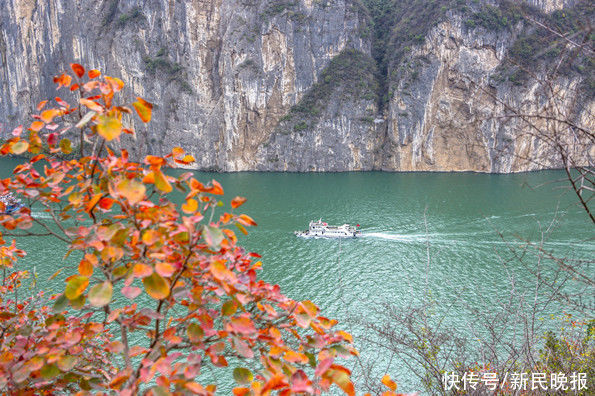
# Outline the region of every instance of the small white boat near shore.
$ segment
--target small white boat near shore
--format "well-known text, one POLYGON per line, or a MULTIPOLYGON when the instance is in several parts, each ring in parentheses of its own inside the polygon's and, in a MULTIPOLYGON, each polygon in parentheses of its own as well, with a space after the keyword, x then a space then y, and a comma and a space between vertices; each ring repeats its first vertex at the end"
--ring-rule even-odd
POLYGON ((310 237, 319 238, 353 238, 361 235, 361 231, 358 230, 359 224, 356 226, 352 226, 348 224, 344 224, 339 226, 331 226, 319 219, 318 221, 310 221, 308 230, 302 231, 295 231, 294 234, 299 237, 310 238, 310 237))

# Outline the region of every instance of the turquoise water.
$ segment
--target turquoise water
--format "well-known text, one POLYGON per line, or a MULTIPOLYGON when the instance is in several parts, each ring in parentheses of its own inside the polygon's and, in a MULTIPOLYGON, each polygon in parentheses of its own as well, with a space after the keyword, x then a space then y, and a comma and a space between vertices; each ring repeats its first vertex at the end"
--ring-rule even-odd
MULTIPOLYGON (((377 310, 383 301, 402 306, 430 294, 438 303, 448 304, 460 298, 472 305, 493 309, 491 303, 506 295, 510 273, 518 278, 518 287, 531 287, 532 278, 519 263, 511 262, 504 266, 503 262, 509 255, 508 247, 522 244, 522 239, 540 241, 543 231, 550 227, 544 247, 566 257, 592 259, 595 248, 593 226, 575 203, 575 198, 557 181, 565 176, 559 170, 507 175, 432 173, 341 173, 316 174, 248 173, 226 174, 196 173, 199 180, 206 181, 215 178, 223 185, 228 201, 238 194, 249 199, 242 209, 259 223, 241 242, 247 249, 261 254, 264 267, 261 276, 266 280, 280 285, 285 294, 295 299, 310 299, 321 307, 324 315, 342 320, 356 316, 372 321, 379 320, 377 310), (331 224, 361 224, 363 237, 351 240, 302 239, 294 237, 293 231, 307 228, 308 221, 319 218, 331 224)), ((28 251, 28 256, 18 265, 35 266, 40 279, 47 279, 60 265, 75 268, 75 263, 62 261, 63 251, 45 239, 23 240, 20 245, 28 251)), ((399 382, 401 391, 420 389, 419 385, 405 367, 393 362, 389 371, 399 382)), ((371 356, 380 368, 387 365, 388 356, 383 351, 361 344, 357 337, 363 330, 353 325, 344 325, 356 335, 356 343, 365 356, 371 356)), ((451 311, 446 320, 453 325, 463 327, 469 318, 465 308, 451 311)), ((0 177, 7 177, 15 161, 0 159, 0 177)), ((58 279, 47 287, 62 292, 63 283, 58 279)), ((559 307, 551 306, 551 314, 561 313, 559 307)))

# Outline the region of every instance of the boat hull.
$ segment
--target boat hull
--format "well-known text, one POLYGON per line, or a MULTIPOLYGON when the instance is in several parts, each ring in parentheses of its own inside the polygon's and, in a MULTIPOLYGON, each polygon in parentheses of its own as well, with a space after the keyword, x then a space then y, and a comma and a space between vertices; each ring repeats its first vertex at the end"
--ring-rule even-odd
POLYGON ((10 215, 16 212, 21 209, 24 205, 20 203, 12 205, 7 205, 4 211, 4 212, 1 213, 5 215, 10 215))
POLYGON ((339 235, 333 235, 314 233, 310 233, 307 231, 295 231, 294 233, 297 237, 306 238, 313 238, 336 239, 341 239, 356 238, 361 236, 361 232, 357 232, 353 234, 339 235))

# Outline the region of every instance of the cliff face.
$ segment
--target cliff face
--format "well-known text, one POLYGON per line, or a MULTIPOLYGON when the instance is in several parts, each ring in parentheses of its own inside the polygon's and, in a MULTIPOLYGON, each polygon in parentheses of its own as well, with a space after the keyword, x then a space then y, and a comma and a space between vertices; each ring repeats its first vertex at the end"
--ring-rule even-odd
MULTIPOLYGON (((511 44, 522 39, 523 29, 491 31, 480 25, 469 24, 460 14, 452 13, 448 18, 429 31, 423 44, 412 48, 399 61, 389 65, 391 95, 387 108, 387 138, 384 146, 382 169, 441 171, 445 170, 495 172, 502 173, 560 167, 561 159, 553 150, 550 132, 557 131, 565 144, 571 144, 573 138, 561 125, 548 125, 539 119, 529 119, 537 128, 531 128, 526 120, 503 116, 510 113, 509 108, 516 109, 522 114, 553 114, 562 119, 572 113, 579 124, 593 128, 592 115, 595 107, 592 99, 577 106, 576 98, 585 95, 578 86, 581 77, 566 75, 553 80, 551 88, 554 97, 539 80, 545 79, 547 66, 535 60, 530 60, 536 77, 515 75, 525 71, 508 60, 511 44)), ((583 141, 576 145, 575 158, 581 158, 581 164, 590 164, 595 153, 592 143, 583 141)))
MULTIPOLYGON (((468 2, 440 0, 436 2, 393 0, 377 1, 339 0, 201 0, 178 2, 162 0, 101 1, 81 0, 11 0, 0 9, 0 122, 4 133, 25 120, 40 99, 56 96, 52 77, 66 69, 72 60, 121 78, 129 84, 125 95, 139 94, 157 105, 148 128, 136 124, 138 139, 121 141, 134 155, 161 154, 181 145, 197 158, 196 168, 227 171, 252 170, 328 171, 365 170, 465 170, 509 172, 560 165, 540 138, 519 132, 522 126, 517 121, 500 118, 506 102, 528 111, 538 110, 543 93, 531 79, 519 79, 507 65, 517 42, 532 34, 528 24, 507 15, 508 9, 495 1, 468 2)), ((591 96, 579 106, 569 100, 562 105, 592 128, 593 101, 591 96)), ((569 92, 585 85, 580 73, 569 74, 557 80, 558 89, 569 92)), ((526 0, 546 12, 574 5, 572 0, 526 0)), ((540 71, 553 60, 538 59, 540 71)))

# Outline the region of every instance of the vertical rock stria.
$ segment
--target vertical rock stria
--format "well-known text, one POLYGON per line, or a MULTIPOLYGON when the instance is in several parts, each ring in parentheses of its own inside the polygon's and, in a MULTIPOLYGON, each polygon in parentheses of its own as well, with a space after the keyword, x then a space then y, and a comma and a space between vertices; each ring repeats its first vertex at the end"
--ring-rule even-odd
MULTIPOLYGON (((557 60, 551 49, 536 47, 537 28, 519 15, 562 24, 568 22, 564 13, 593 19, 593 6, 578 0, 527 0, 522 5, 509 1, 419 0, 208 0, 176 1, 8 0, 0 10, 0 127, 4 138, 13 127, 25 122, 39 100, 56 95, 52 79, 74 61, 126 80, 131 98, 133 92, 156 104, 149 129, 137 122, 137 140, 123 139, 121 143, 137 157, 150 153, 161 154, 181 145, 197 158, 197 169, 224 171, 263 170, 297 171, 400 170, 511 172, 560 166, 544 139, 525 132, 520 121, 502 117, 507 103, 525 112, 543 111, 546 94, 534 80, 521 75, 512 61, 524 63, 542 77, 557 60)), ((554 80, 555 89, 564 97, 555 103, 585 127, 593 128, 593 65, 585 63, 554 80)), ((582 147, 586 163, 595 150, 582 147)))

